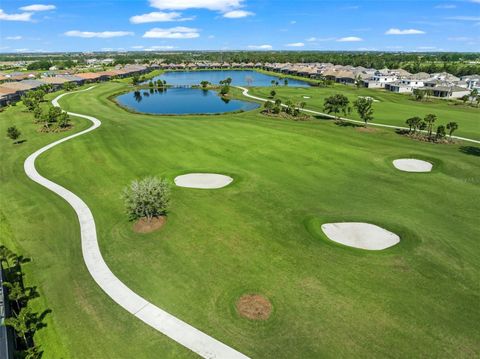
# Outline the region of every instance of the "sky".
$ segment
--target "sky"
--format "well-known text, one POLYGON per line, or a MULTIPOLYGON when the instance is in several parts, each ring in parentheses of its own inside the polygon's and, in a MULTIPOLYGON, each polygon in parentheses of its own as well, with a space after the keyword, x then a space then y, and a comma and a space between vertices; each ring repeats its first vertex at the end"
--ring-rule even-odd
POLYGON ((5 52, 124 51, 226 50, 324 50, 391 51, 480 51, 480 0, 456 0, 450 1, 420 0, 384 1, 370 0, 357 1, 291 0, 57 0, 48 1, 0 0, 0 52, 5 52))

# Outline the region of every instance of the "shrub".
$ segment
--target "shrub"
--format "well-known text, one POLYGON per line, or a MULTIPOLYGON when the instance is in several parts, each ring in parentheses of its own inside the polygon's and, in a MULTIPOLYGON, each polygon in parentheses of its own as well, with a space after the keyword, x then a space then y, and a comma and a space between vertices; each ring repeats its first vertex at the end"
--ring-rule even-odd
POLYGON ((7 128, 7 136, 14 141, 15 141, 21 136, 21 132, 18 130, 16 126, 12 126, 12 127, 7 128))
POLYGON ((150 221, 154 217, 166 214, 170 201, 170 187, 168 183, 165 179, 159 179, 155 177, 148 177, 140 180, 134 180, 129 186, 124 189, 123 196, 126 211, 129 216, 130 220, 136 220, 145 217, 150 221))

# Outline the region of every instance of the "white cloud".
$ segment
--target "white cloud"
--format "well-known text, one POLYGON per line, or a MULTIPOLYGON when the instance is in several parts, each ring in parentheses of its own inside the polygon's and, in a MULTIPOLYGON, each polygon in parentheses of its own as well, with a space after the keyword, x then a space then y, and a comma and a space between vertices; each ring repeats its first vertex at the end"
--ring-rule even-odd
POLYGON ((391 28, 384 33, 387 35, 408 35, 425 34, 425 32, 421 30, 415 29, 406 29, 402 30, 397 28, 391 28))
POLYGON ((223 14, 223 17, 228 18, 242 18, 250 16, 253 16, 254 14, 253 12, 242 10, 231 10, 233 11, 229 11, 223 14))
POLYGON ((159 46, 151 46, 144 49, 144 51, 153 51, 168 50, 175 49, 176 47, 169 45, 161 45, 159 46))
POLYGON ((26 48, 19 48, 21 49, 16 49, 13 51, 18 52, 26 52, 30 49, 26 48))
POLYGON ((123 31, 112 31, 96 32, 82 31, 72 30, 64 33, 64 35, 72 37, 91 38, 110 38, 117 37, 130 36, 134 34, 133 32, 123 31))
POLYGON ((295 43, 290 43, 285 45, 285 46, 292 47, 302 47, 306 45, 302 42, 297 42, 295 43))
POLYGON ((347 37, 343 37, 336 40, 338 42, 358 42, 363 41, 363 39, 359 37, 351 36, 347 37))
POLYGON ((193 28, 185 27, 174 27, 172 28, 163 29, 161 28, 154 28, 146 32, 143 36, 145 38, 160 38, 181 39, 187 39, 196 38, 200 36, 197 29, 193 28))
POLYGON ((437 48, 434 46, 418 46, 417 49, 422 50, 433 50, 437 48))
POLYGON ((453 9, 457 7, 456 5, 452 4, 441 4, 434 7, 437 9, 453 9))
POLYGON ((34 4, 32 5, 31 5, 20 7, 20 10, 27 11, 36 12, 41 11, 45 11, 57 9, 55 5, 34 4))
POLYGON ((462 42, 464 41, 468 41, 472 40, 472 38, 463 36, 458 36, 460 37, 448 37, 447 40, 452 41, 458 41, 462 42))
POLYGON ((291 23, 289 24, 293 25, 297 23, 297 21, 293 20, 289 22, 291 23))
POLYGON ((145 47, 141 45, 135 45, 137 46, 133 46, 130 48, 135 49, 142 49, 145 47))
POLYGON ((260 50, 270 50, 272 49, 272 45, 266 44, 262 44, 264 45, 249 45, 248 47, 249 49, 260 50))
POLYGON ((8 36, 4 39, 9 40, 21 40, 22 38, 22 36, 8 36))
POLYGON ((316 37, 309 37, 311 38, 307 38, 306 41, 310 42, 314 42, 318 40, 317 39, 316 37))
POLYGON ((226 12, 241 7, 242 0, 150 0, 150 6, 163 10, 167 9, 172 10, 182 10, 195 8, 198 9, 206 9, 216 11, 226 12))
POLYGON ((112 48, 101 48, 101 51, 110 52, 115 50, 112 48))
POLYGON ((129 21, 134 24, 138 24, 154 22, 161 22, 182 21, 193 20, 195 17, 183 18, 181 17, 181 13, 177 12, 152 12, 147 14, 132 16, 129 21))
POLYGON ((0 11, 0 20, 11 21, 31 21, 31 16, 34 14, 30 12, 26 12, 17 14, 9 14, 5 13, 1 8, 0 11))
MULTIPOLYGON (((445 19, 452 20, 469 21, 480 21, 480 16, 454 16, 452 17, 448 17, 445 19)), ((479 2, 480 4, 480 1, 479 2)))

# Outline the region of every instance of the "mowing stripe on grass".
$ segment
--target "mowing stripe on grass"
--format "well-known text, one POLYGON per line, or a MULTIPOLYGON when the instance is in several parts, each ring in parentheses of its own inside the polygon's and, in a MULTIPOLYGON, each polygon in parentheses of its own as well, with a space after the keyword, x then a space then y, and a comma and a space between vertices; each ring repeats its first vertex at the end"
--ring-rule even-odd
MULTIPOLYGON (((69 140, 95 130, 101 125, 101 121, 94 117, 71 112, 66 112, 70 115, 84 118, 89 120, 94 124, 85 130, 59 140, 41 148, 32 154, 25 160, 24 167, 25 172, 29 178, 57 194, 68 202, 76 212, 80 225, 82 252, 85 263, 89 272, 100 288, 118 304, 136 317, 160 332, 201 356, 210 359, 219 358, 248 359, 248 357, 159 308, 134 292, 112 273, 101 254, 97 239, 95 222, 91 211, 84 201, 72 192, 40 175, 35 167, 35 161, 37 157, 55 146, 69 140)), ((63 93, 51 101, 54 106, 59 107, 58 100, 69 93, 63 93)), ((88 91, 96 86, 93 86, 76 92, 88 91)))
MULTIPOLYGON (((235 86, 241 90, 242 90, 242 94, 247 97, 261 101, 269 101, 273 103, 275 102, 269 99, 263 98, 249 94, 249 89, 239 86, 235 86)), ((370 125, 380 127, 396 129, 409 130, 408 127, 397 126, 384 124, 374 123, 370 123, 370 125)), ((298 108, 299 110, 310 113, 327 117, 332 118, 332 119, 336 118, 335 116, 317 111, 302 108, 298 108)), ((480 144, 480 141, 468 138, 456 136, 450 136, 456 139, 474 143, 480 144)), ((355 120, 343 117, 337 117, 342 120, 347 121, 354 123, 364 124, 364 121, 355 120)), ((284 104, 282 104, 283 107, 288 107, 284 104)), ((420 131, 426 133, 428 131, 420 131)), ((436 132, 431 132, 434 134, 436 132)))

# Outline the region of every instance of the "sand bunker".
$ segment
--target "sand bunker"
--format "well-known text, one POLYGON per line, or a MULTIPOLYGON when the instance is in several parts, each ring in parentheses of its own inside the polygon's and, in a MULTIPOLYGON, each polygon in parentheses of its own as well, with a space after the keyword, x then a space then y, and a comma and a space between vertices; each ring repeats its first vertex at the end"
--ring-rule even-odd
POLYGON ((393 163, 394 167, 402 171, 411 172, 431 172, 433 165, 430 163, 426 161, 415 159, 397 159, 393 161, 393 163))
POLYGON ((224 175, 207 173, 192 173, 190 174, 182 175, 175 178, 174 182, 177 186, 182 187, 204 189, 216 189, 224 187, 230 184, 233 180, 233 178, 224 175))
POLYGON ((342 222, 340 223, 328 223, 321 226, 322 230, 329 239, 347 246, 369 250, 382 250, 388 248, 400 242, 399 236, 380 227, 369 223, 349 222, 342 222))

